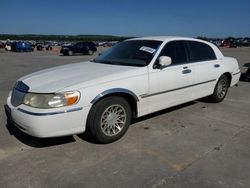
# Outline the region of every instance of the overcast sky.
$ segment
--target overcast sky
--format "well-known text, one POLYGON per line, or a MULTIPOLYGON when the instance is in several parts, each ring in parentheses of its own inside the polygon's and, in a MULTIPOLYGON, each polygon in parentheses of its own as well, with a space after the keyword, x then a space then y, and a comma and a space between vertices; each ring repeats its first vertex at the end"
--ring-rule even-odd
POLYGON ((250 36, 250 0, 209 0, 205 1, 199 0, 174 0, 170 1, 164 0, 91 0, 89 1, 79 0, 0 0, 0 34, 67 34, 71 35, 84 34, 106 34, 111 35, 134 36, 167 35, 191 36, 225 37, 230 36, 250 36))

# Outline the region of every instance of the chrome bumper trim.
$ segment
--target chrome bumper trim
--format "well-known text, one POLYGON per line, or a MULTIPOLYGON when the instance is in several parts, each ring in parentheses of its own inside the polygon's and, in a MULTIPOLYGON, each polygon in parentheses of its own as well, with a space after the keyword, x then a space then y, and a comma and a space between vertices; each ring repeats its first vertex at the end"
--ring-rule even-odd
POLYGON ((18 108, 17 110, 24 113, 31 115, 38 116, 42 116, 55 115, 65 113, 79 111, 83 109, 82 107, 77 107, 79 108, 75 108, 67 110, 53 112, 43 113, 36 113, 24 110, 25 109, 18 108))
POLYGON ((238 72, 233 74, 233 76, 234 76, 241 73, 241 71, 238 72))

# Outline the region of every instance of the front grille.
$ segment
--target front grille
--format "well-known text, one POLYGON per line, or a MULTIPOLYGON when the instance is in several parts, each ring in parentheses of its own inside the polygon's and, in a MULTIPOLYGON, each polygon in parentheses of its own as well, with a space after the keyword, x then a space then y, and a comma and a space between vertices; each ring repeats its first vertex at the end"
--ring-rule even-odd
POLYGON ((11 104, 16 107, 22 104, 25 94, 28 92, 29 88, 28 86, 21 81, 18 81, 15 86, 12 92, 11 100, 11 104))

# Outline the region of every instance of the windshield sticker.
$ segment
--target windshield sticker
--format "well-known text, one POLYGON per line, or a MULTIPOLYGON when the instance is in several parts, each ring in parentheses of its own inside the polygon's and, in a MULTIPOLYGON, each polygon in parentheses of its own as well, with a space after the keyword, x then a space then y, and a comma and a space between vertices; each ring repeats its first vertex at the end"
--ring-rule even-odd
POLYGON ((149 47, 143 46, 139 49, 139 50, 147 52, 152 54, 153 53, 157 50, 154 49, 149 47))

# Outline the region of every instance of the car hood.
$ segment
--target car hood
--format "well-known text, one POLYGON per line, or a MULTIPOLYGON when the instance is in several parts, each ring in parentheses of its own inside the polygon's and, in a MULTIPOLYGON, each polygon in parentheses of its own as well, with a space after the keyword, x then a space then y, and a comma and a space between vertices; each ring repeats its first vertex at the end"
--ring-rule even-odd
POLYGON ((30 74, 19 79, 18 81, 22 81, 30 87, 29 92, 46 93, 51 93, 61 91, 68 87, 69 87, 80 84, 81 89, 82 88, 98 84, 109 81, 120 79, 125 77, 132 76, 138 74, 136 70, 140 67, 124 66, 112 65, 96 63, 92 62, 80 62, 82 63, 77 63, 61 66, 56 67, 44 70, 30 74))

